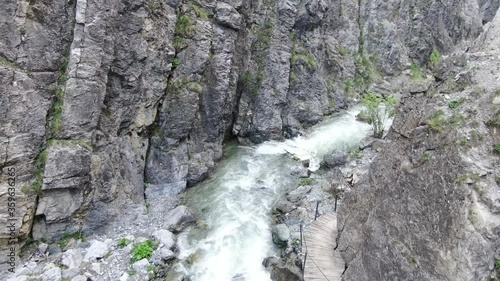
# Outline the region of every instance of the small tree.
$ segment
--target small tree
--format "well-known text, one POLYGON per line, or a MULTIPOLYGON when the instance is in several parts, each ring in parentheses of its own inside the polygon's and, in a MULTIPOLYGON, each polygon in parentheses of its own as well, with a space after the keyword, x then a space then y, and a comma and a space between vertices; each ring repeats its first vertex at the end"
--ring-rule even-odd
POLYGON ((384 134, 385 127, 388 120, 394 116, 395 110, 395 106, 397 102, 396 98, 392 97, 393 96, 379 97, 371 93, 367 93, 362 100, 362 104, 365 106, 364 113, 367 117, 369 125, 371 123, 374 133, 374 137, 378 138, 382 138, 384 134))

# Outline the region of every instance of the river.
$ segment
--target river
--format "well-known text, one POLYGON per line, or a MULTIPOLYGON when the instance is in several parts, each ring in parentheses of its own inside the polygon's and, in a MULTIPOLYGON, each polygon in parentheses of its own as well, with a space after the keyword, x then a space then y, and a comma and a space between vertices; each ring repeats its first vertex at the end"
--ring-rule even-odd
POLYGON ((355 117, 361 108, 356 107, 337 116, 332 117, 309 129, 306 135, 282 142, 271 141, 252 147, 233 144, 226 145, 223 158, 209 179, 190 189, 186 196, 186 203, 199 219, 199 227, 192 230, 181 238, 181 258, 197 253, 192 265, 190 275, 193 281, 229 281, 236 276, 241 276, 246 281, 263 281, 270 280, 269 273, 262 265, 263 258, 277 253, 271 239, 271 228, 272 224, 271 211, 273 204, 283 196, 288 187, 297 186, 297 179, 290 176, 291 170, 301 165, 300 161, 293 160, 289 153, 296 155, 301 159, 310 159, 310 169, 313 171, 319 168, 319 163, 324 155, 335 150, 345 150, 358 146, 360 141, 371 133, 371 127, 364 123, 358 122, 355 117))

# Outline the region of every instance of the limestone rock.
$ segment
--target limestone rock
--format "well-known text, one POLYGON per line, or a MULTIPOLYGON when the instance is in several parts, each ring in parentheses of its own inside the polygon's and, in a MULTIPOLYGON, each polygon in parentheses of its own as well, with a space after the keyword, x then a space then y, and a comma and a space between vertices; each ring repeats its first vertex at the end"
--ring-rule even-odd
POLYGON ((167 226, 169 230, 178 232, 182 230, 183 228, 192 223, 196 220, 195 219, 190 210, 185 206, 182 205, 177 207, 171 211, 166 215, 165 225, 167 226))
POLYGON ((163 244, 166 249, 171 249, 175 244, 175 235, 169 231, 167 230, 158 230, 153 233, 153 237, 162 244, 163 244))
POLYGON ((70 269, 75 268, 79 268, 83 260, 83 256, 79 249, 70 249, 63 253, 61 260, 61 264, 65 266, 70 269))
POLYGON ((290 231, 287 225, 283 224, 278 224, 272 228, 272 238, 274 243, 280 247, 283 248, 287 246, 290 239, 290 231))
POLYGON ((109 250, 109 246, 105 243, 97 240, 94 240, 89 248, 88 248, 86 253, 84 257, 84 261, 93 261, 97 259, 101 258, 105 256, 109 250))

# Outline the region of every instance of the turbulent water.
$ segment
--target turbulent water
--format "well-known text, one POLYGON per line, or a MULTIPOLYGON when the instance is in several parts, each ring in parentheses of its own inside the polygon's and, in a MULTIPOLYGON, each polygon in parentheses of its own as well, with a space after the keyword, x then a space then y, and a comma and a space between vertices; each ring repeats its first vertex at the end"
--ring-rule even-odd
POLYGON ((359 111, 358 107, 338 116, 327 120, 311 129, 307 136, 281 142, 272 141, 253 147, 230 145, 226 147, 224 158, 210 179, 191 189, 187 196, 187 204, 196 214, 200 220, 201 227, 192 230, 181 243, 181 257, 191 256, 192 267, 190 272, 193 280, 204 281, 228 281, 237 276, 242 276, 247 281, 257 281, 270 280, 269 273, 262 265, 263 258, 275 254, 271 237, 271 219, 270 212, 273 205, 283 194, 286 187, 296 186, 296 180, 290 176, 290 171, 301 163, 290 158, 289 153, 296 154, 300 159, 311 159, 311 170, 317 169, 322 156, 336 149, 345 149, 358 145, 361 139, 370 134, 370 126, 355 120, 355 116, 359 111))

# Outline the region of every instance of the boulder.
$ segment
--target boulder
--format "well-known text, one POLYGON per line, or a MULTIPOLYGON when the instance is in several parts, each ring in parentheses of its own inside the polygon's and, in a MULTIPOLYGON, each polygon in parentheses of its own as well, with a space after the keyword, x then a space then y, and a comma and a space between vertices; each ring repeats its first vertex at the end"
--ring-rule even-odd
POLYGON ((320 164, 322 168, 327 168, 327 169, 336 167, 344 165, 347 162, 348 154, 342 151, 338 151, 324 156, 323 160, 320 164))
POLYGON ((87 252, 84 257, 85 262, 86 261, 93 261, 97 259, 99 259, 105 256, 109 250, 109 246, 105 243, 100 241, 94 240, 91 245, 87 250, 87 252))
POLYGON ((145 275, 147 272, 147 268, 149 264, 149 261, 146 259, 142 259, 132 264, 132 267, 136 272, 142 274, 140 275, 145 275))
POLYGON ((65 266, 70 269, 73 268, 79 268, 83 260, 83 256, 80 250, 78 249, 70 249, 63 253, 61 260, 61 264, 65 266))
POLYGON ((277 267, 274 267, 271 271, 271 280, 276 281, 302 281, 302 275, 299 269, 295 267, 289 266, 281 266, 277 267))
POLYGON ((164 245, 164 248, 169 249, 171 249, 175 244, 175 235, 171 232, 170 231, 161 229, 162 230, 158 230, 153 233, 153 237, 162 244, 164 245))
POLYGON ((195 220, 194 216, 193 215, 189 209, 185 206, 181 205, 172 210, 166 215, 166 219, 165 224, 168 228, 169 230, 179 232, 188 225, 194 222, 195 220))
POLYGON ((275 244, 281 248, 285 248, 288 244, 289 239, 290 241, 290 231, 287 225, 283 224, 278 224, 272 228, 272 239, 275 244))
POLYGON ((303 185, 305 186, 300 186, 291 192, 287 195, 287 200, 289 200, 291 202, 297 202, 305 198, 308 193, 312 190, 312 186, 308 185, 303 185))
POLYGON ((43 281, 60 281, 62 280, 61 269, 57 267, 52 267, 54 268, 51 268, 47 271, 42 274, 41 279, 43 281))
POLYGON ((237 30, 241 29, 242 17, 235 8, 234 8, 230 5, 226 3, 220 2, 218 2, 216 8, 216 12, 214 18, 217 23, 223 26, 224 26, 237 30))

